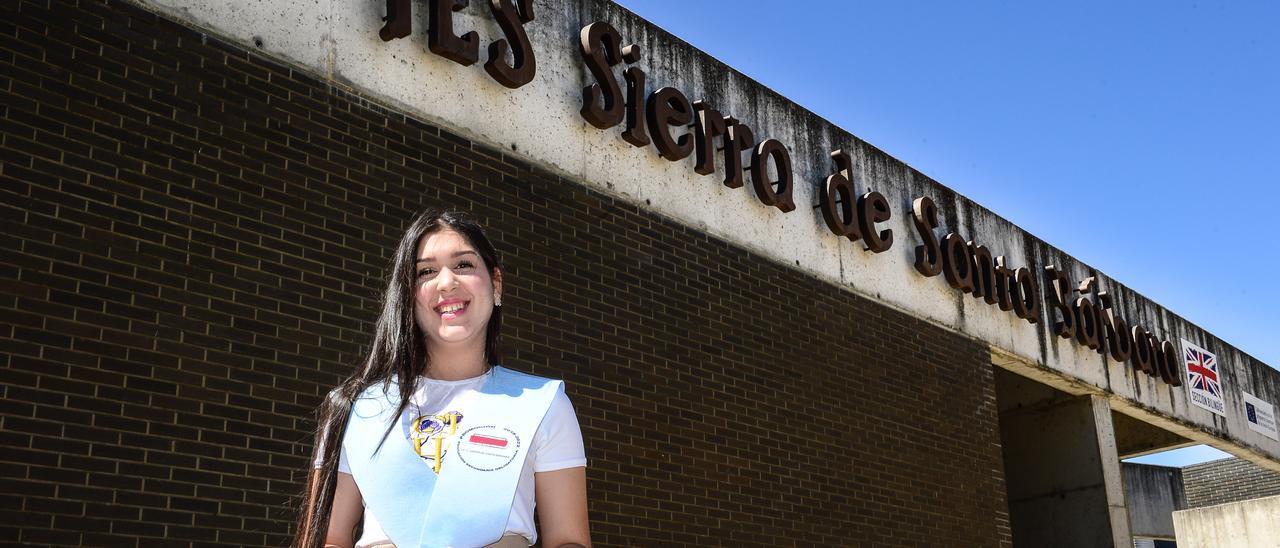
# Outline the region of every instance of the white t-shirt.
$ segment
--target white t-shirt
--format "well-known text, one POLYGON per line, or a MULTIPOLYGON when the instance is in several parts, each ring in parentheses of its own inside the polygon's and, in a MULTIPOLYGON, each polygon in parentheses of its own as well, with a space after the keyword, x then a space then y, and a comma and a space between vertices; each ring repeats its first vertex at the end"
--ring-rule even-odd
MULTIPOLYGON (((524 536, 531 545, 537 540, 533 517, 535 505, 534 473, 586 466, 585 451, 579 426, 571 402, 563 392, 559 392, 553 400, 544 419, 535 434, 522 469, 505 534, 518 534, 524 536)), ((465 426, 469 396, 493 374, 491 370, 478 377, 456 381, 441 381, 424 377, 419 379, 418 388, 400 419, 402 434, 407 443, 415 434, 415 424, 420 417, 430 417, 428 421, 435 420, 445 434, 449 431, 448 415, 458 413, 458 427, 465 426)), ((364 527, 361 537, 354 545, 358 548, 372 546, 391 542, 367 505, 364 512, 364 527)), ((434 462, 434 443, 424 443, 422 451, 424 466, 432 466, 434 462)), ((338 469, 340 473, 351 473, 345 448, 342 449, 338 469)))

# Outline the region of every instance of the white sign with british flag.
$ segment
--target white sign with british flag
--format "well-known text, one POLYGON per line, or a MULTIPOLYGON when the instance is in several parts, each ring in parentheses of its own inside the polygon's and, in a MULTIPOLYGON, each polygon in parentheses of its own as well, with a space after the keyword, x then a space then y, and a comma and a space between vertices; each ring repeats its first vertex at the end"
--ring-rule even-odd
POLYGON ((1272 404, 1247 392, 1242 392, 1245 406, 1246 420, 1250 429, 1260 433, 1274 440, 1280 441, 1280 431, 1278 431, 1274 408, 1272 404))
POLYGON ((1219 365, 1215 355, 1187 340, 1181 340, 1186 370, 1189 398, 1193 404, 1225 417, 1226 411, 1222 381, 1219 372, 1219 365))

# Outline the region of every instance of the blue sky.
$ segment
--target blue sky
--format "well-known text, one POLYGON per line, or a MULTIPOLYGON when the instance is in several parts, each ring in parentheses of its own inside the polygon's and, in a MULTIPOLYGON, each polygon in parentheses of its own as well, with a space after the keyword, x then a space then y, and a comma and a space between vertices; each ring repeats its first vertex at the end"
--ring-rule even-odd
MULTIPOLYGON (((1274 367, 1280 367, 1280 324, 1270 312, 1280 308, 1280 228, 1275 221, 1280 193, 1280 21, 1280 2, 921 2, 808 1, 804 2, 617 0, 623 6, 990 209, 1274 367)), ((1184 451, 1187 463, 1206 459, 1204 448, 1184 451)))

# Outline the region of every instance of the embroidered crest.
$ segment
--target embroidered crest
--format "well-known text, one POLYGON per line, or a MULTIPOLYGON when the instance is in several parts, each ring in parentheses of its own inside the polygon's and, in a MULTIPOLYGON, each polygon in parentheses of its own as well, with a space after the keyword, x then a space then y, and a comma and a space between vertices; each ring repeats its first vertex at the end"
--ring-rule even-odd
POLYGON ((444 457, 447 452, 446 440, 456 434, 457 428, 462 421, 463 415, 455 410, 440 414, 418 416, 413 421, 410 436, 415 452, 438 474, 444 457))

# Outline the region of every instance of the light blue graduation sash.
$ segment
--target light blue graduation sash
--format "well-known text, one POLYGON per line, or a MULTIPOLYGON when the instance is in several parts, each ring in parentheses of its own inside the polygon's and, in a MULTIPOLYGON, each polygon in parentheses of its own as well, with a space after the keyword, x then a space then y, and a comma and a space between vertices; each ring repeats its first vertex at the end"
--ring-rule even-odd
POLYGON ((520 373, 498 366, 477 392, 468 396, 465 422, 448 441, 438 476, 416 452, 404 435, 395 412, 399 399, 397 382, 389 382, 368 388, 354 403, 343 441, 353 477, 367 506, 377 518, 384 531, 399 548, 422 547, 480 547, 497 541, 505 532, 520 475, 535 434, 556 394, 564 389, 562 382, 520 373), (374 453, 389 425, 394 425, 381 450, 374 453))

